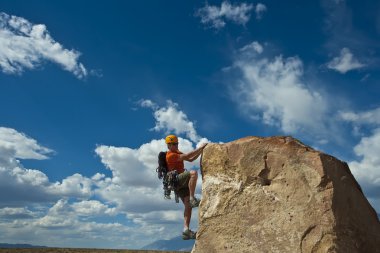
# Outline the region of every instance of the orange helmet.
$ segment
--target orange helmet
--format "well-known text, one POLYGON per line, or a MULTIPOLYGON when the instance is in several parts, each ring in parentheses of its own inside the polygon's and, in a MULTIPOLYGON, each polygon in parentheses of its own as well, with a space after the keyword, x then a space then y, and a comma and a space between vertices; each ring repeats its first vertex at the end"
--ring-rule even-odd
POLYGON ((178 139, 177 136, 173 135, 168 135, 165 139, 166 144, 171 144, 178 143, 178 139))

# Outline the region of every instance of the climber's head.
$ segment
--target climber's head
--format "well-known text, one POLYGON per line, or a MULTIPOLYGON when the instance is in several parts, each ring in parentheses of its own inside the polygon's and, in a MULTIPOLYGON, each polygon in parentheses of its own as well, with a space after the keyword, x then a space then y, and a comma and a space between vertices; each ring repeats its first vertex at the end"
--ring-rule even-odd
POLYGON ((174 151, 178 150, 178 140, 177 136, 173 135, 169 135, 165 138, 165 142, 167 145, 169 150, 174 151))

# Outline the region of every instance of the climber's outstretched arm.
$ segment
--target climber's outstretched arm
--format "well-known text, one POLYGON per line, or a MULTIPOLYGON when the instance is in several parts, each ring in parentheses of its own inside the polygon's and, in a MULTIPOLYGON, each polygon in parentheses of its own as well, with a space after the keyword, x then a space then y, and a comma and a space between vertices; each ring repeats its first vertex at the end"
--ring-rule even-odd
POLYGON ((197 159, 201 154, 203 150, 207 144, 206 142, 205 144, 204 144, 198 148, 186 154, 182 154, 179 156, 179 160, 182 160, 191 162, 197 159))
POLYGON ((191 162, 197 159, 202 153, 203 149, 202 150, 202 151, 196 155, 192 157, 185 161, 187 161, 191 162))

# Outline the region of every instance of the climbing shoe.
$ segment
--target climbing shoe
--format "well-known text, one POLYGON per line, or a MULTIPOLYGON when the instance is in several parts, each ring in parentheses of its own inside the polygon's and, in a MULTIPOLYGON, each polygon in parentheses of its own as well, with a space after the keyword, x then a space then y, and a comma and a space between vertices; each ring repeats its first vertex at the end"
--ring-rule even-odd
POLYGON ((191 208, 194 208, 199 206, 200 202, 200 200, 194 197, 194 198, 190 200, 190 204, 191 208))
POLYGON ((183 240, 196 239, 196 232, 194 232, 189 229, 188 229, 182 233, 182 238, 183 240))

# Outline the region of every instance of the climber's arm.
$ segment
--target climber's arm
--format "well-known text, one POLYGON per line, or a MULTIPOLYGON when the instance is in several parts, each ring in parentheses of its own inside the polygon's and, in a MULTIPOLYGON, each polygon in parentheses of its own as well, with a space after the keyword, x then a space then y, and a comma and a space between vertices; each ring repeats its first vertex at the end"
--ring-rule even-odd
POLYGON ((200 153, 199 153, 196 155, 192 157, 185 161, 187 161, 191 162, 197 159, 202 153, 201 151, 200 153))
POLYGON ((207 144, 206 142, 205 144, 204 144, 198 148, 186 154, 182 154, 179 156, 179 160, 183 161, 187 161, 191 162, 197 159, 200 155, 207 144))

